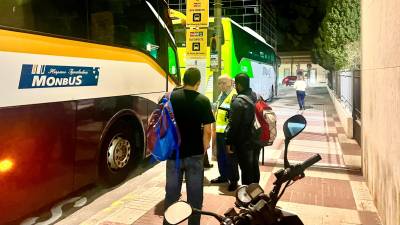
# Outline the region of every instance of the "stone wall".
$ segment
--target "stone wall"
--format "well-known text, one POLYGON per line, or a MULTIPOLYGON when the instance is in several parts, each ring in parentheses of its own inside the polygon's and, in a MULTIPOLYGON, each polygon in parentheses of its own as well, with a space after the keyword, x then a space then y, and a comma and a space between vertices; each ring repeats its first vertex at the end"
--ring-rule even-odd
POLYGON ((363 171, 368 183, 369 188, 376 204, 383 223, 387 225, 400 225, 400 0, 362 0, 362 70, 361 74, 362 86, 362 137, 363 159, 363 171))

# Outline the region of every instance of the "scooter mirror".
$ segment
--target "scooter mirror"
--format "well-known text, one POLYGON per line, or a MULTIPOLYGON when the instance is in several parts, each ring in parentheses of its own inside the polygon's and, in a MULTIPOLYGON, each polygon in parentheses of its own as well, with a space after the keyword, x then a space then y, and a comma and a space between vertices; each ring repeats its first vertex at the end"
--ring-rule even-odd
POLYGON ((187 202, 181 201, 177 201, 179 202, 176 202, 169 207, 167 209, 164 214, 164 216, 166 220, 168 223, 173 225, 178 224, 182 222, 188 218, 192 213, 193 211, 191 206, 187 202))
POLYGON ((302 131, 306 126, 306 120, 302 115, 298 114, 291 117, 284 123, 283 129, 286 141, 289 141, 302 132, 302 131))
POLYGON ((284 167, 286 168, 290 167, 290 164, 287 157, 288 146, 291 139, 292 139, 300 133, 303 131, 306 126, 306 120, 302 115, 298 114, 291 117, 287 120, 285 122, 283 128, 285 139, 284 161, 284 167))

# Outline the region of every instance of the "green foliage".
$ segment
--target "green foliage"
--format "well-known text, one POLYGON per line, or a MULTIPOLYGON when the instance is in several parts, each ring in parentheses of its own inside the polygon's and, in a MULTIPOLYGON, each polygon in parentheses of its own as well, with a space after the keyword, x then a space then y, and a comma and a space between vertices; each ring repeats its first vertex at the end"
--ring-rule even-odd
POLYGON ((276 13, 276 24, 278 40, 278 47, 279 51, 308 51, 313 48, 313 41, 317 33, 321 21, 324 16, 326 7, 326 0, 277 0, 273 2, 276 13))
POLYGON ((318 31, 319 33, 318 37, 314 40, 315 47, 313 50, 314 61, 327 69, 333 70, 348 69, 359 67, 360 61, 360 0, 329 0, 327 6, 326 14, 318 31))

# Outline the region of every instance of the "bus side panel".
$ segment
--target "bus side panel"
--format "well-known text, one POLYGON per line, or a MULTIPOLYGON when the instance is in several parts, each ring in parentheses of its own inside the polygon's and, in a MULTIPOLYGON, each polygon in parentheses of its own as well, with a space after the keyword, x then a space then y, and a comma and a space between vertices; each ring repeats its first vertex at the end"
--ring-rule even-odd
POLYGON ((7 160, 13 164, 8 171, 0 173, 0 191, 1 195, 0 204, 0 225, 10 221, 39 209, 67 194, 72 190, 73 182, 74 139, 75 113, 75 104, 72 102, 58 102, 60 103, 41 104, 35 105, 4 108, 0 110, 0 161, 7 160))
POLYGON ((251 60, 251 68, 253 75, 253 76, 250 80, 250 85, 253 90, 254 91, 263 97, 265 100, 270 98, 273 94, 273 87, 275 84, 276 74, 273 66, 264 63, 251 60))
MULTIPOLYGON (((94 182, 97 177, 98 155, 100 151, 100 144, 101 136, 108 122, 119 112, 126 109, 133 110, 140 119, 145 129, 147 128, 147 123, 148 117, 157 104, 143 97, 135 96, 116 96, 118 97, 101 98, 97 99, 83 100, 78 101, 77 120, 77 146, 75 160, 75 190, 87 184, 94 182)), ((161 96, 161 92, 153 95, 157 95, 161 96)), ((134 143, 139 145, 144 143, 134 143)), ((144 146, 136 146, 140 148, 144 146)))

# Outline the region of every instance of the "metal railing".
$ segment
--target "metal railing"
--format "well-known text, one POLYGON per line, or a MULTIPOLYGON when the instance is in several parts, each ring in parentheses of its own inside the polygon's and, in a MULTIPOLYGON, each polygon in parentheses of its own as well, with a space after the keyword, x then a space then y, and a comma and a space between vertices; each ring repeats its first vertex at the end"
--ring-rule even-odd
POLYGON ((339 72, 340 86, 340 91, 339 98, 342 104, 346 110, 350 113, 352 113, 353 109, 353 71, 341 71, 339 72))
POLYGON ((348 112, 352 114, 353 120, 353 135, 356 140, 361 143, 361 97, 361 74, 360 70, 354 70, 352 71, 340 71, 330 72, 328 75, 328 85, 331 90, 335 93, 337 99, 339 99, 343 106, 348 112))

